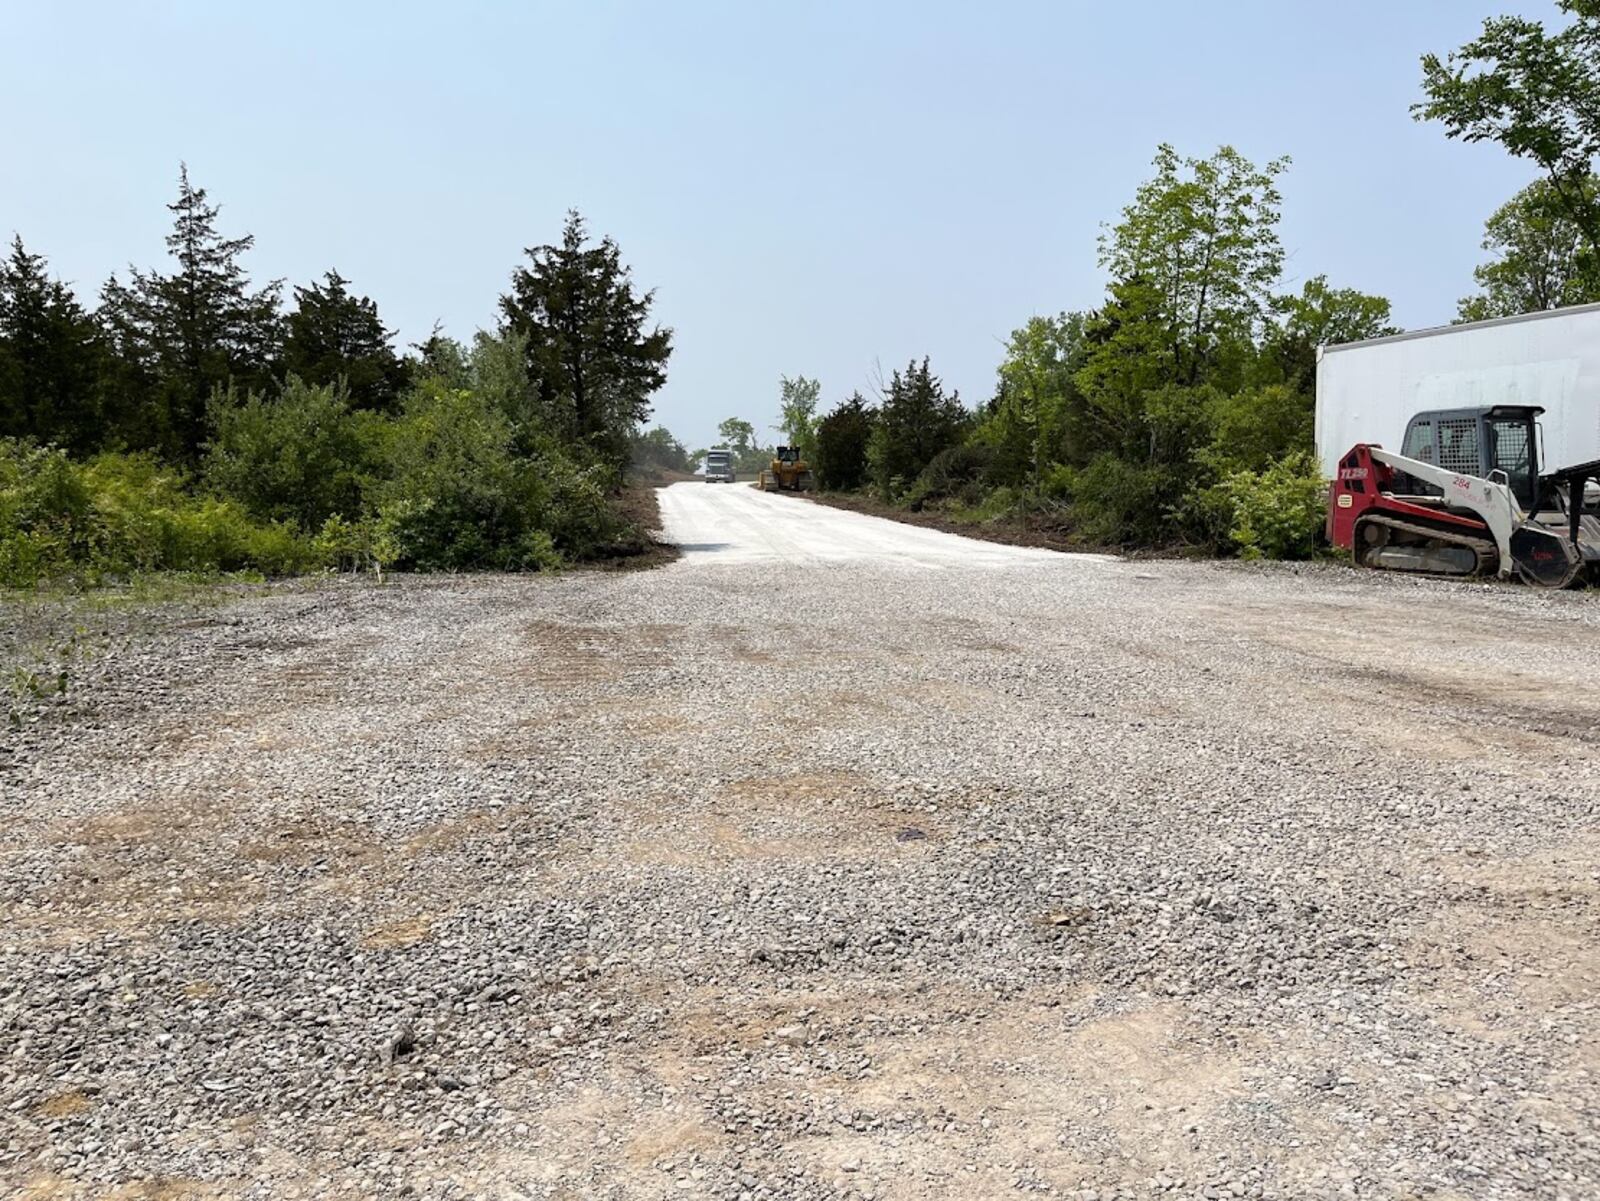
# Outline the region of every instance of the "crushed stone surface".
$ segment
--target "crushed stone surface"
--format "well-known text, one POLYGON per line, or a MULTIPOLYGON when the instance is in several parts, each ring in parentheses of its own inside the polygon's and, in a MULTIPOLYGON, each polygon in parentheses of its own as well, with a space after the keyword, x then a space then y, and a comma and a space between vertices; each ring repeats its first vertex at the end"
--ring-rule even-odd
POLYGON ((1600 1191, 1600 614, 1595 596, 1378 577, 1339 568, 1132 562, 984 552, 928 564, 913 554, 724 561, 705 553, 650 573, 332 581, 259 590, 218 608, 158 610, 80 669, 66 697, 0 733, 0 1194, 25 1197, 822 1198, 1594 1198, 1600 1191))

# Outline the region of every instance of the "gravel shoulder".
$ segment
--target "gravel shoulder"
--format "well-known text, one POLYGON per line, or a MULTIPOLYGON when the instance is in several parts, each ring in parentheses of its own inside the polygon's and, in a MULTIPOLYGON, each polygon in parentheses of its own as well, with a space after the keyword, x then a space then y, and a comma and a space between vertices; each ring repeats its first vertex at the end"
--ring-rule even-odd
POLYGON ((1600 1193, 1600 769, 1600 606, 1593 596, 1376 578, 1340 569, 1110 561, 991 547, 834 555, 791 530, 752 558, 695 552, 653 572, 347 581, 256 590, 210 612, 158 611, 102 652, 65 709, 0 734, 0 1194, 25 1197, 964 1198, 972 1197, 1587 1198, 1600 1193))

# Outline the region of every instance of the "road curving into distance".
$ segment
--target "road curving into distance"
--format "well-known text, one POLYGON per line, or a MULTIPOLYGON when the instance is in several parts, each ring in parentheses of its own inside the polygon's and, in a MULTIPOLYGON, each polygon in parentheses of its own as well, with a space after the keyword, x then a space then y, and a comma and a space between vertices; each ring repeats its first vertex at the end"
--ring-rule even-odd
POLYGON ((660 503, 665 539, 680 548, 689 562, 697 564, 732 564, 769 561, 808 563, 864 562, 936 569, 1036 564, 1061 566, 1116 562, 1115 556, 1061 552, 993 543, 817 504, 800 497, 763 492, 749 485, 710 485, 697 481, 674 484, 660 491, 660 503))

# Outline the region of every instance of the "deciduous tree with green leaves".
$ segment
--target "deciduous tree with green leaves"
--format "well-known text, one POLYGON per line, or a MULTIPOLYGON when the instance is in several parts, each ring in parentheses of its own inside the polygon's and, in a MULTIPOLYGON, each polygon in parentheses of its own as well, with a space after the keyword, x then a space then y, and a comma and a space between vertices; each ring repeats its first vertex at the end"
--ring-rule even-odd
POLYGON ((718 434, 724 445, 731 449, 742 452, 748 451, 752 447, 755 431, 753 424, 740 418, 731 417, 719 423, 718 434))
MULTIPOLYGON (((1458 320, 1472 321, 1600 301, 1600 275, 1582 230, 1548 180, 1538 180, 1526 187, 1493 214, 1486 223, 1482 248, 1496 256, 1473 271, 1481 292, 1459 302, 1458 320)), ((1592 175, 1579 184, 1586 204, 1594 204, 1600 195, 1600 181, 1592 175)))
POLYGON ((785 437, 787 445, 799 448, 803 458, 809 459, 814 455, 817 420, 815 415, 820 395, 820 381, 802 376, 792 377, 782 376, 780 382, 781 431, 785 437))
POLYGON ((739 472, 753 472, 767 467, 772 456, 771 449, 760 445, 756 438, 756 427, 751 423, 739 417, 731 417, 718 424, 719 445, 734 451, 735 470, 739 472))
POLYGON ((1248 345, 1267 313, 1272 290, 1281 276, 1284 255, 1277 231, 1281 201, 1275 182, 1290 162, 1285 156, 1259 168, 1227 145, 1208 158, 1182 158, 1171 145, 1162 144, 1154 160, 1155 176, 1141 185, 1120 221, 1101 237, 1100 262, 1118 282, 1138 282, 1149 291, 1155 317, 1164 327, 1162 376, 1185 386, 1212 381, 1219 369, 1237 361, 1237 348, 1248 345))
POLYGON ((1277 381, 1309 394, 1314 389, 1317 347, 1357 341, 1399 333, 1392 321, 1391 303, 1386 299, 1349 288, 1331 288, 1324 274, 1307 279, 1299 294, 1276 297, 1271 303, 1278 322, 1267 330, 1262 355, 1274 371, 1277 381))
POLYGON ((1532 161, 1544 174, 1552 198, 1581 233, 1585 260, 1600 258, 1600 201, 1590 184, 1600 152, 1600 0, 1557 0, 1558 8, 1570 19, 1564 27, 1550 32, 1541 22, 1511 15, 1486 19, 1479 37, 1447 55, 1428 54, 1422 59, 1424 100, 1412 107, 1416 119, 1442 122, 1449 137, 1469 142, 1493 141, 1514 156, 1532 161))
POLYGON ((1065 313, 1055 317, 1035 316, 1009 336, 998 372, 997 388, 974 439, 993 448, 995 457, 990 470, 997 482, 1013 486, 1026 482, 1036 487, 1045 466, 1070 454, 1083 420, 1083 401, 1073 377, 1084 361, 1085 314, 1065 313))

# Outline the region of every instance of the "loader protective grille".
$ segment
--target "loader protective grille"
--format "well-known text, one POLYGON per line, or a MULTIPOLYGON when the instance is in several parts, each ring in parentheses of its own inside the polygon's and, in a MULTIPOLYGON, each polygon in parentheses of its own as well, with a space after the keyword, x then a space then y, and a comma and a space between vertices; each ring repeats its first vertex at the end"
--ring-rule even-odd
POLYGON ((1482 475, 1478 441, 1478 423, 1476 417, 1440 419, 1437 424, 1437 463, 1441 468, 1463 475, 1477 477, 1482 475))
POLYGON ((1528 506, 1533 504, 1535 488, 1534 459, 1530 437, 1531 425, 1526 417, 1493 419, 1488 424, 1491 468, 1505 471, 1510 485, 1520 504, 1528 506))

